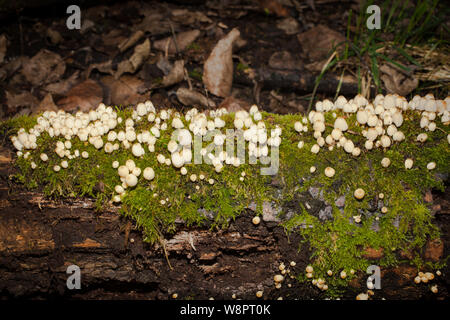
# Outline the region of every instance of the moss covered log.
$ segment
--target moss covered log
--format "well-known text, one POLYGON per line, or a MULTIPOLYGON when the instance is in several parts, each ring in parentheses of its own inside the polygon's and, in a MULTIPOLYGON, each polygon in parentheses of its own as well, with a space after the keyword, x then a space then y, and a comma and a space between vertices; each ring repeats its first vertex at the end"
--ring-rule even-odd
MULTIPOLYGON (((430 209, 423 199, 424 193, 432 187, 443 191, 449 170, 450 157, 448 137, 449 133, 445 112, 435 111, 434 126, 424 125, 422 120, 428 111, 412 106, 394 106, 402 115, 403 120, 398 128, 404 136, 398 141, 390 137, 389 146, 384 147, 380 137, 387 136, 385 125, 371 148, 367 146, 369 126, 359 119, 357 112, 335 107, 325 111, 321 105, 309 115, 278 115, 258 111, 231 113, 221 110, 203 114, 192 110, 183 115, 173 110, 156 111, 150 103, 138 105, 137 109, 101 106, 95 111, 91 111, 82 127, 112 119, 111 128, 86 139, 79 133, 57 131, 51 124, 54 119, 83 119, 83 113, 72 114, 47 112, 37 117, 23 116, 3 122, 0 128, 3 136, 12 137, 13 144, 19 149, 15 165, 19 168, 15 179, 29 188, 40 188, 48 197, 91 197, 96 199, 99 211, 107 203, 116 202, 123 214, 133 220, 144 233, 146 241, 162 243, 181 223, 188 226, 207 225, 213 229, 224 228, 244 210, 252 210, 266 221, 275 221, 283 225, 287 233, 300 233, 311 248, 311 259, 315 278, 325 279, 331 295, 355 276, 351 270, 364 272, 373 263, 370 252, 377 252, 377 266, 394 266, 406 258, 417 268, 440 268, 445 261, 430 264, 422 259, 421 251, 428 240, 439 238, 439 230, 433 224, 430 209), (267 133, 269 148, 268 157, 277 151, 279 168, 273 175, 261 175, 261 169, 270 166, 256 153, 256 164, 250 164, 248 152, 252 137, 243 140, 246 148, 245 161, 235 162, 237 156, 225 155, 219 166, 206 163, 196 164, 188 160, 176 166, 167 145, 171 140, 180 141, 175 133, 181 127, 196 131, 192 123, 204 123, 204 129, 201 151, 204 160, 214 151, 214 136, 205 139, 209 128, 225 133, 227 129, 248 129, 255 125, 267 133), (137 177, 137 185, 130 187, 125 178, 119 176, 117 166, 125 166, 130 159, 135 165, 127 171, 137 177), (340 131, 339 139, 329 138, 337 127, 336 121, 342 117, 348 126, 340 131), (130 140, 117 138, 131 129, 137 134, 130 140), (152 168, 155 176, 147 180, 142 173, 145 168, 152 168), (349 139, 358 152, 350 152, 344 143, 349 139), (251 125, 236 123, 237 118, 252 119, 251 125), (141 137, 144 132, 150 132, 152 143, 141 137), (413 164, 409 170, 405 166, 405 159, 411 159, 413 164), (362 188, 364 196, 356 198, 354 192, 362 188), (223 125, 213 127, 217 117, 223 121, 223 125), (326 168, 333 168, 333 174, 325 174, 326 168), (117 133, 116 138, 109 136, 108 131, 117 133), (341 278, 340 271, 346 271, 347 277, 341 278), (35 145, 29 141, 34 133, 35 145), (389 159, 390 164, 382 163, 384 158, 389 159), (141 151, 134 144, 144 145, 141 151), (279 147, 275 141, 278 135, 280 139, 279 147), (313 114, 321 114, 318 121, 313 114), (333 276, 326 275, 331 269, 333 276)), ((345 103, 360 105, 358 110, 376 109, 355 99, 345 103)), ((228 142, 239 143, 238 135, 223 136, 228 142)), ((304 273, 297 277, 302 281, 310 280, 304 273)))

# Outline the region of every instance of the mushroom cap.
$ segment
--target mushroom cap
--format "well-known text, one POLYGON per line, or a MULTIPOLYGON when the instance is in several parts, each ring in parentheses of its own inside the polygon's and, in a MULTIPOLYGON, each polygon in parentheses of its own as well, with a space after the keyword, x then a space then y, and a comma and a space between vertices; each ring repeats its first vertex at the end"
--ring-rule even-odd
POLYGON ((352 141, 351 140, 347 140, 344 144, 344 150, 348 153, 352 153, 354 149, 354 145, 352 141))
POLYGON ((354 197, 359 200, 361 200, 365 195, 365 191, 361 188, 359 188, 354 191, 354 197))
POLYGON ((329 167, 325 168, 324 172, 326 176, 331 178, 332 177, 335 175, 335 169, 331 168, 332 167, 329 167))
POLYGON ((411 169, 413 165, 413 163, 414 163, 412 159, 408 158, 409 159, 406 159, 404 164, 406 169, 411 169))
POLYGON ((137 177, 133 174, 128 174, 125 179, 126 184, 131 187, 132 187, 136 186, 138 181, 137 177))
POLYGON ((348 129, 348 125, 345 119, 341 117, 337 117, 334 123, 334 128, 337 129, 341 130, 342 132, 347 130, 348 129))
POLYGON ((155 172, 154 172, 153 168, 150 167, 146 167, 143 172, 143 175, 144 179, 148 180, 152 180, 155 176, 155 172))
POLYGON ((181 156, 180 152, 173 152, 171 156, 171 162, 173 166, 177 168, 181 168, 184 164, 184 160, 182 154, 181 156))
POLYGON ((389 167, 390 163, 391 165, 391 160, 388 158, 386 157, 381 160, 381 165, 386 168, 389 167))

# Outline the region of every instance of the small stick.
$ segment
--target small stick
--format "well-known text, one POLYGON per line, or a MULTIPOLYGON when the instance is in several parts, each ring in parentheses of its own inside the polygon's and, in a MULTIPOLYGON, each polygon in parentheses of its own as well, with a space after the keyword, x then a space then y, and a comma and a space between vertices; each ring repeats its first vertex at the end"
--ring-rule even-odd
POLYGON ((192 90, 193 87, 188 73, 186 68, 184 68, 185 79, 187 80, 189 88, 189 90, 192 90))
POLYGON ((172 24, 169 20, 169 26, 170 24, 171 31, 173 38, 175 46, 177 53, 178 55, 180 52, 177 41, 174 29, 172 24))

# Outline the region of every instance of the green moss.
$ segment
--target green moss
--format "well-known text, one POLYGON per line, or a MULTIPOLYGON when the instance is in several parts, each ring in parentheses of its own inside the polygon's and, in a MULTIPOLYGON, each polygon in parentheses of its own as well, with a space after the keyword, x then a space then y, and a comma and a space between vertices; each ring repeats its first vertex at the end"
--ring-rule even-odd
POLYGON ((242 71, 240 72, 244 71, 249 68, 249 66, 241 62, 239 62, 236 67, 237 72, 238 71, 242 71))
MULTIPOLYGON (((352 115, 348 120, 350 133, 345 133, 362 151, 360 157, 353 157, 337 147, 330 151, 325 147, 317 154, 311 154, 310 147, 316 143, 310 126, 308 133, 298 134, 294 129, 294 122, 302 119, 301 115, 279 115, 262 113, 268 130, 280 125, 283 130, 280 151, 280 167, 277 177, 259 175, 262 165, 243 164, 238 168, 226 165, 221 173, 216 173, 210 164, 186 165, 188 175, 183 176, 176 168, 158 164, 156 154, 161 153, 168 157, 167 145, 173 130, 161 131, 162 135, 157 141, 155 154, 148 152, 138 160, 129 151, 122 148, 109 154, 97 150, 91 145, 72 138, 72 150, 89 151, 89 158, 68 160, 70 167, 57 173, 51 168, 62 160, 53 152, 57 139, 52 139, 45 133, 38 138, 38 149, 33 151, 28 159, 18 158, 15 163, 19 169, 16 178, 30 188, 40 187, 48 196, 59 197, 87 196, 96 198, 100 205, 114 196, 114 186, 121 183, 116 170, 111 165, 115 159, 124 164, 127 159, 133 159, 140 168, 153 167, 156 173, 155 180, 147 181, 140 177, 138 186, 127 190, 122 202, 121 212, 135 221, 149 242, 159 241, 168 233, 174 232, 179 221, 183 221, 185 225, 206 225, 213 229, 225 227, 254 201, 257 205, 257 214, 261 214, 263 201, 275 201, 282 209, 281 217, 291 217, 282 223, 288 233, 299 232, 309 245, 315 278, 326 278, 330 295, 338 294, 341 287, 354 277, 348 273, 350 269, 365 273, 366 267, 374 263, 363 255, 366 248, 383 249, 383 257, 375 262, 380 266, 392 266, 402 262, 399 251, 410 252, 413 258, 409 262, 420 268, 442 267, 442 263, 433 265, 422 260, 420 253, 427 240, 439 237, 439 231, 433 223, 429 208, 422 200, 424 192, 431 188, 444 189, 444 183, 435 173, 448 174, 450 161, 449 146, 447 142, 448 127, 437 121, 438 130, 428 133, 429 139, 424 143, 416 142, 416 135, 421 132, 418 116, 412 112, 405 115, 405 122, 401 128, 406 137, 405 141, 393 144, 388 150, 376 149, 369 152, 364 149, 364 139, 357 135, 362 131, 352 115), (324 201, 332 207, 333 219, 323 221, 313 214, 301 200, 301 196, 307 193, 310 187, 318 187, 323 193, 324 201), (352 196, 355 188, 364 188, 366 195, 360 202, 352 196), (333 178, 326 177, 323 170, 330 165, 337 172, 333 178), (415 164, 411 170, 404 169, 404 159, 411 157, 415 164), (338 208, 334 200, 345 195, 345 208, 338 208), (384 169, 379 162, 384 157, 389 157, 393 163, 384 169), (205 175, 205 179, 191 182, 189 174, 205 175), (43 163, 38 157, 43 151, 49 155, 49 163, 43 163), (428 171, 425 165, 431 161, 436 162, 436 170, 428 171), (337 275, 344 269, 349 276, 344 281, 337 275), (389 208, 386 214, 381 213, 378 203, 389 208), (361 215, 361 224, 353 221, 354 215, 361 215), (31 160, 39 165, 34 171, 30 167, 31 160), (304 140, 304 147, 298 150, 297 143, 304 140), (325 274, 330 268, 335 275, 330 277, 325 274), (244 182, 239 180, 243 171, 246 175, 244 182), (310 174, 310 166, 315 166, 317 170, 310 174), (384 199, 378 199, 379 193, 384 193, 384 199), (287 214, 293 207, 295 211, 293 215, 287 214), (273 179, 283 182, 274 185, 273 179), (214 179, 214 184, 209 184, 208 179, 214 179), (163 206, 161 200, 167 201, 163 206)), ((20 127, 31 128, 35 122, 33 117, 21 117, 1 123, 0 132, 4 135, 13 135, 20 127)), ((131 116, 131 109, 116 108, 123 120, 131 116)), ((137 123, 137 132, 151 127, 147 120, 137 123)), ((232 129, 233 118, 232 114, 222 117, 232 129)), ((332 125, 334 117, 330 113, 326 115, 326 122, 332 125)), ((323 137, 331 133, 332 127, 328 125, 323 137)), ((115 131, 125 128, 122 122, 115 131)), ((307 281, 302 273, 298 280, 307 281)), ((203 142, 204 147, 211 142, 203 142)))
POLYGON ((197 51, 201 51, 202 48, 201 47, 198 43, 194 42, 191 43, 191 44, 187 46, 187 49, 190 50, 197 51))
POLYGON ((189 76, 194 79, 201 81, 202 81, 202 75, 201 71, 197 69, 193 69, 193 70, 189 72, 189 76))

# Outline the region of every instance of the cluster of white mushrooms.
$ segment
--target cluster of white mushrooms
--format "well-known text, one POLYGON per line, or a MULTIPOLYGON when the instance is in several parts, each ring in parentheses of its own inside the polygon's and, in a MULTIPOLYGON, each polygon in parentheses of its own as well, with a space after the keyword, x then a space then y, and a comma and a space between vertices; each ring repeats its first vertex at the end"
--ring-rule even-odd
MULTIPOLYGON (((61 111, 47 111, 37 118, 37 124, 27 132, 23 127, 11 139, 19 157, 29 158, 31 150, 38 148, 37 139, 43 132, 62 140, 56 142, 55 154, 62 160, 52 168, 57 172, 70 166, 68 160, 80 157, 86 159, 90 155, 86 150, 72 149, 72 139, 76 138, 92 145, 98 150, 102 149, 109 154, 121 148, 129 149, 135 158, 140 158, 148 152, 155 153, 155 145, 161 134, 171 126, 174 130, 172 136, 167 145, 169 156, 159 153, 155 156, 160 164, 176 167, 183 176, 188 173, 185 164, 192 162, 193 156, 192 147, 195 142, 195 137, 209 137, 215 146, 223 147, 227 139, 227 135, 220 131, 226 124, 222 117, 229 112, 225 109, 210 111, 208 115, 194 108, 186 112, 183 122, 181 113, 170 109, 157 112, 151 101, 138 104, 129 118, 122 119, 114 109, 101 103, 96 110, 72 114, 61 111), (148 130, 138 131, 139 124, 146 121, 148 130), (117 131, 117 126, 123 122, 123 129, 117 131)), ((361 150, 349 137, 358 133, 349 131, 349 118, 356 113, 356 122, 361 128, 361 133, 366 139, 363 147, 368 150, 375 148, 389 148, 393 143, 404 140, 405 136, 401 129, 404 119, 404 112, 408 110, 416 110, 421 113, 420 127, 427 131, 433 131, 437 129, 435 120, 439 117, 444 124, 448 124, 450 120, 450 96, 444 100, 435 100, 431 94, 424 97, 415 96, 409 103, 404 97, 389 94, 385 96, 378 94, 372 103, 359 94, 349 101, 341 95, 334 103, 329 100, 317 102, 316 109, 294 124, 294 129, 302 135, 312 128, 316 142, 311 148, 311 152, 316 154, 322 148, 327 146, 329 150, 342 147, 345 151, 355 157, 360 156, 361 150), (325 122, 325 112, 332 112, 334 125, 325 122), (333 126, 332 132, 324 137, 326 126, 333 126), (338 117, 334 111, 342 110, 344 115, 338 117)), ((249 156, 257 159, 269 156, 269 147, 279 147, 282 141, 282 129, 276 125, 269 135, 261 113, 254 104, 249 111, 240 110, 235 113, 233 124, 235 129, 242 130, 243 138, 247 143, 249 156)), ((142 170, 135 165, 133 159, 129 159, 126 164, 119 166, 116 160, 112 167, 117 168, 122 185, 116 187, 117 195, 114 199, 118 202, 127 187, 135 187, 142 170)), ((201 147, 200 154, 213 165, 216 172, 221 172, 225 164, 239 167, 243 160, 224 151, 213 153, 210 149, 201 147)), ((47 162, 50 156, 42 152, 38 159, 32 159, 31 166, 34 170, 38 165, 35 161, 47 162)), ((152 180, 155 176, 155 171, 148 166, 142 173, 143 179, 152 180)), ((334 168, 328 167, 323 172, 330 179, 336 173, 334 168)), ((417 137, 417 141, 424 143, 428 138, 427 132, 422 132, 417 137)), ((413 159, 406 159, 404 165, 406 169, 410 169, 415 165, 413 159)), ((381 162, 382 167, 389 167, 391 160, 385 157, 381 162)), ((364 195, 364 190, 357 190, 354 197, 361 199, 364 195)), ((436 162, 429 162, 426 169, 433 170, 436 166, 436 162)), ((197 181, 198 176, 192 173, 189 177, 192 182, 197 181)), ((299 141, 298 147, 303 149, 304 141, 299 141)), ((314 174, 316 167, 312 166, 309 171, 314 174)), ((239 179, 244 181, 245 171, 239 179)), ((209 179, 209 183, 213 184, 215 180, 209 179)), ((450 134, 447 138, 450 144, 450 134)))
MULTIPOLYGON (((209 112, 209 120, 207 114, 199 112, 195 107, 185 114, 185 122, 181 119, 181 114, 171 109, 157 112, 150 101, 138 104, 129 118, 123 120, 113 108, 100 104, 96 110, 92 110, 88 113, 78 112, 73 115, 62 110, 57 112, 47 111, 37 118, 37 124, 27 132, 24 128, 19 129, 17 135, 10 138, 17 151, 18 156, 30 157, 30 150, 38 149, 37 139, 44 131, 51 137, 65 139, 56 142, 55 154, 61 159, 61 163, 53 166, 56 173, 70 165, 67 161, 78 157, 89 158, 88 151, 72 150, 72 139, 77 138, 92 145, 98 150, 102 149, 109 154, 121 148, 129 149, 135 158, 140 158, 148 152, 155 152, 155 144, 161 136, 161 131, 166 131, 170 125, 174 130, 171 139, 167 145, 170 157, 158 152, 156 156, 158 163, 180 169, 181 175, 187 175, 187 170, 184 165, 191 162, 193 157, 192 148, 194 141, 193 136, 203 137, 213 132, 213 144, 217 146, 223 146, 226 140, 226 135, 218 131, 225 126, 225 122, 221 117, 228 113, 224 108, 209 112), (136 127, 144 121, 150 124, 150 130, 137 131, 136 127), (124 129, 116 130, 117 126, 123 122, 124 129)), ((256 158, 269 156, 269 146, 278 147, 281 143, 281 128, 276 127, 268 138, 266 127, 258 108, 255 104, 249 112, 242 110, 235 113, 234 125, 236 129, 242 130, 244 139, 248 142, 248 154, 256 158)), ((117 194, 112 200, 119 201, 124 194, 126 188, 136 186, 142 169, 137 167, 133 159, 129 159, 124 165, 119 165, 118 161, 113 161, 112 166, 117 169, 122 184, 115 187, 117 194)), ((240 158, 229 154, 223 151, 216 154, 205 148, 201 148, 200 154, 209 160, 216 172, 221 172, 225 164, 239 167, 242 163, 240 158)), ((156 176, 153 168, 147 167, 142 172, 143 179, 151 180, 156 176)), ((204 179, 204 175, 191 174, 189 178, 193 182, 204 179)), ((41 162, 48 162, 49 156, 43 152, 40 156, 41 162)), ((36 161, 32 161, 31 166, 34 170, 37 166, 36 161)), ((240 181, 244 181, 245 172, 241 172, 240 181)), ((209 184, 214 184, 214 179, 208 179, 209 184)))
MULTIPOLYGON (((321 148, 327 146, 329 151, 341 147, 348 153, 356 157, 361 154, 361 150, 348 136, 358 134, 354 132, 349 132, 349 126, 348 119, 356 113, 356 123, 362 128, 361 135, 366 138, 364 147, 367 151, 378 147, 387 149, 395 142, 399 142, 405 139, 405 134, 400 130, 404 120, 404 112, 408 110, 415 110, 421 113, 420 127, 427 131, 435 131, 437 127, 435 121, 438 116, 444 124, 450 123, 450 96, 443 100, 435 100, 433 95, 429 94, 424 97, 416 96, 409 102, 403 97, 393 94, 384 95, 378 94, 372 103, 359 94, 349 101, 344 97, 340 95, 334 103, 327 99, 316 103, 316 110, 311 111, 307 117, 295 123, 294 127, 296 131, 302 134, 308 131, 308 119, 312 126, 316 142, 311 148, 312 153, 317 154, 321 148), (325 112, 332 112, 334 119, 332 132, 323 138, 326 127, 325 112), (337 117, 335 111, 341 110, 345 116, 337 117), (345 136, 346 131, 350 134, 345 136)), ((426 132, 417 135, 417 141, 425 142, 428 137, 426 132)), ((413 165, 413 159, 405 159, 405 169, 411 169, 413 165)), ((390 159, 384 158, 382 162, 383 167, 389 167, 390 159)), ((430 171, 437 166, 433 161, 426 166, 430 171)), ((303 149, 304 141, 299 141, 298 147, 303 149)), ((331 178, 334 174, 328 169, 330 174, 324 173, 331 178)), ((315 172, 315 167, 311 167, 311 172, 315 172)), ((450 134, 447 138, 450 144, 450 134)))

